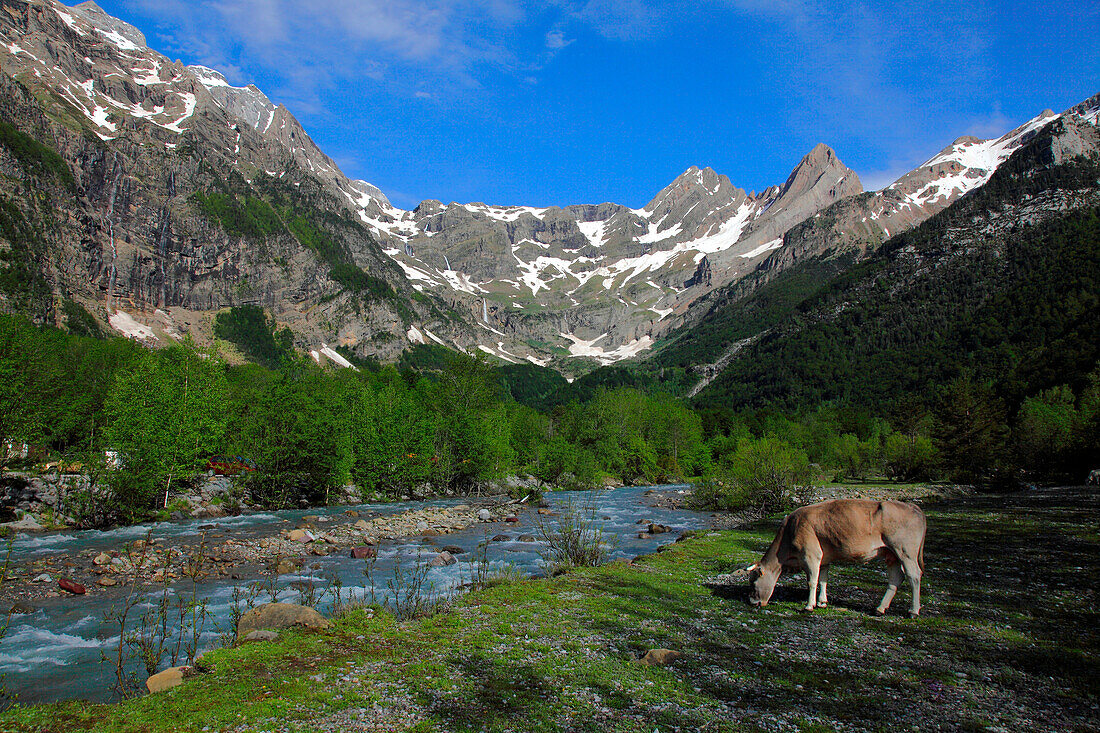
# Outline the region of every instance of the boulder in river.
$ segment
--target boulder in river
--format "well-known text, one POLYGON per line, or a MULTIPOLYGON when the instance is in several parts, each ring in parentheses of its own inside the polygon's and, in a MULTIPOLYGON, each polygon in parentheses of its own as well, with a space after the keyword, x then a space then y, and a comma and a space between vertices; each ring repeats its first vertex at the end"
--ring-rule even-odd
POLYGON ((505 534, 499 534, 492 537, 492 542, 499 542, 508 541, 511 539, 509 535, 505 534))
POLYGON ((535 542, 536 540, 535 536, 530 534, 524 534, 517 537, 518 542, 530 543, 535 542))
POLYGON ((442 551, 430 561, 430 565, 434 567, 440 567, 452 565, 457 562, 456 558, 450 553, 446 551, 442 551))
POLYGON ((69 593, 76 595, 82 595, 86 594, 86 588, 79 583, 63 578, 58 580, 58 584, 61 589, 69 593))
POLYGON ((491 512, 487 509, 482 509, 478 510, 477 516, 478 520, 484 522, 491 521, 492 517, 491 512))
POLYGON ((295 529, 290 532, 288 536, 288 540, 304 543, 314 541, 314 535, 306 529, 295 529))
POLYGON ((355 559, 369 559, 378 557, 376 548, 368 546, 359 546, 357 547, 353 547, 350 552, 350 556, 355 559))
POLYGON ((268 603, 249 610, 240 618, 237 628, 237 639, 245 639, 250 632, 261 629, 301 628, 314 631, 328 628, 332 624, 314 609, 296 604, 282 603, 268 603))
POLYGON ((650 523, 648 526, 648 531, 652 534, 659 534, 666 533, 670 531, 670 527, 663 525, 655 523, 650 523))
POLYGON ((444 551, 454 555, 464 554, 466 550, 456 545, 447 545, 440 548, 444 551))

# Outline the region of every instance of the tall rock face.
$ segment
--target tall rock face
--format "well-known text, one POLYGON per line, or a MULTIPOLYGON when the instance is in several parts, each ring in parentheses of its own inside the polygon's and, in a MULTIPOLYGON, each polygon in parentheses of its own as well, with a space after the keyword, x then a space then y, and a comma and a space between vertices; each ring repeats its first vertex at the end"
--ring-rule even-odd
MULTIPOLYGON (((25 253, 48 285, 52 297, 39 297, 31 310, 43 318, 57 317, 59 299, 74 299, 125 333, 161 343, 188 330, 201 340, 209 336, 211 311, 242 303, 260 303, 294 331, 303 350, 338 343, 387 359, 402 350, 412 321, 432 320, 432 304, 411 299, 413 293, 400 269, 383 254, 371 230, 356 216, 359 209, 389 205, 373 188, 349 181, 313 143, 285 108, 274 105, 254 87, 234 88, 217 72, 176 63, 147 48, 142 34, 87 2, 72 8, 46 0, 0 0, 0 116, 13 130, 0 149, 0 164, 8 174, 0 184, 0 196, 11 217, 42 234, 38 250, 25 253), (30 143, 58 152, 62 176, 44 176, 27 150, 30 143)), ((469 329, 434 317, 436 330, 457 335, 469 329)))
MULTIPOLYGON (((984 181, 1011 152, 1057 116, 1043 115, 995 142, 963 138, 882 192, 863 193, 858 177, 826 145, 818 145, 801 160, 784 183, 750 194, 713 170, 691 167, 638 210, 612 203, 540 207, 425 201, 409 212, 395 207, 375 185, 347 178, 287 111, 254 86, 235 87, 217 70, 175 62, 149 48, 140 31, 88 2, 70 8, 54 0, 0 0, 0 115, 13 131, 0 141, 0 197, 9 215, 1 239, 25 230, 32 245, 0 248, 33 283, 0 302, 0 308, 31 310, 44 319, 57 318, 59 301, 73 298, 126 334, 151 333, 162 342, 188 330, 201 340, 209 334, 212 311, 242 303, 260 303, 296 333, 300 349, 323 354, 344 345, 360 355, 391 359, 412 344, 428 342, 576 371, 643 353, 670 330, 706 312, 711 296, 755 272, 754 283, 809 256, 845 248, 863 252, 931 215, 984 181), (40 164, 53 151, 60 155, 60 167, 40 164)), ((1073 114, 1095 118, 1095 103, 1073 114)))

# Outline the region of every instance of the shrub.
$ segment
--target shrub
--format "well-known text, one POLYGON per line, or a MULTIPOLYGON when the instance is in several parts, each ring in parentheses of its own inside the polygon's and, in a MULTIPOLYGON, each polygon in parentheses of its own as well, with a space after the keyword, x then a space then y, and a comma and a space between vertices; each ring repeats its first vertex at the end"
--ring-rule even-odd
POLYGON ((769 513, 789 508, 797 498, 801 487, 811 482, 814 471, 805 453, 776 438, 766 437, 756 440, 749 438, 742 439, 733 454, 721 457, 718 471, 698 486, 695 493, 695 504, 701 507, 734 510, 753 508, 769 513))
POLYGON ((559 574, 575 567, 593 567, 602 564, 607 559, 607 551, 602 524, 596 517, 596 505, 591 501, 581 504, 571 501, 561 506, 554 521, 545 520, 539 515, 537 530, 542 546, 539 552, 547 575, 559 574))

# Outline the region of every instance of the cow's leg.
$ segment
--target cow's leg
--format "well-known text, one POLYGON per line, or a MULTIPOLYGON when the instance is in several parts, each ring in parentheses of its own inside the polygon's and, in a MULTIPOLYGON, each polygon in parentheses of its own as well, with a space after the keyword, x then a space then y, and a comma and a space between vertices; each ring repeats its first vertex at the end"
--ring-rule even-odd
POLYGON ((829 568, 828 564, 820 567, 817 598, 817 605, 820 607, 828 607, 827 592, 826 588, 828 579, 829 568))
POLYGON ((899 557, 904 574, 910 584, 912 595, 909 617, 911 618, 919 616, 921 606, 920 599, 920 587, 922 574, 919 565, 915 559, 899 553, 899 557))
POLYGON ((803 563, 807 574, 808 584, 808 599, 805 611, 811 611, 815 609, 819 576, 821 569, 820 563, 821 559, 820 556, 807 556, 803 563))
POLYGON ((876 610, 876 614, 880 615, 884 615, 889 607, 898 588, 904 577, 904 573, 899 563, 892 563, 888 565, 888 587, 879 605, 876 610))

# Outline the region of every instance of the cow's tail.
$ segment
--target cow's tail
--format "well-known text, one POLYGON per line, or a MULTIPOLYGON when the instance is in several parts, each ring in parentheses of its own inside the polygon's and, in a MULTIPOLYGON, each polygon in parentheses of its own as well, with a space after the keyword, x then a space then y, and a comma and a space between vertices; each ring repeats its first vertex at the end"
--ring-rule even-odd
POLYGON ((925 537, 922 537, 918 551, 917 556, 917 561, 920 571, 923 575, 925 568, 923 553, 925 541, 925 537))

